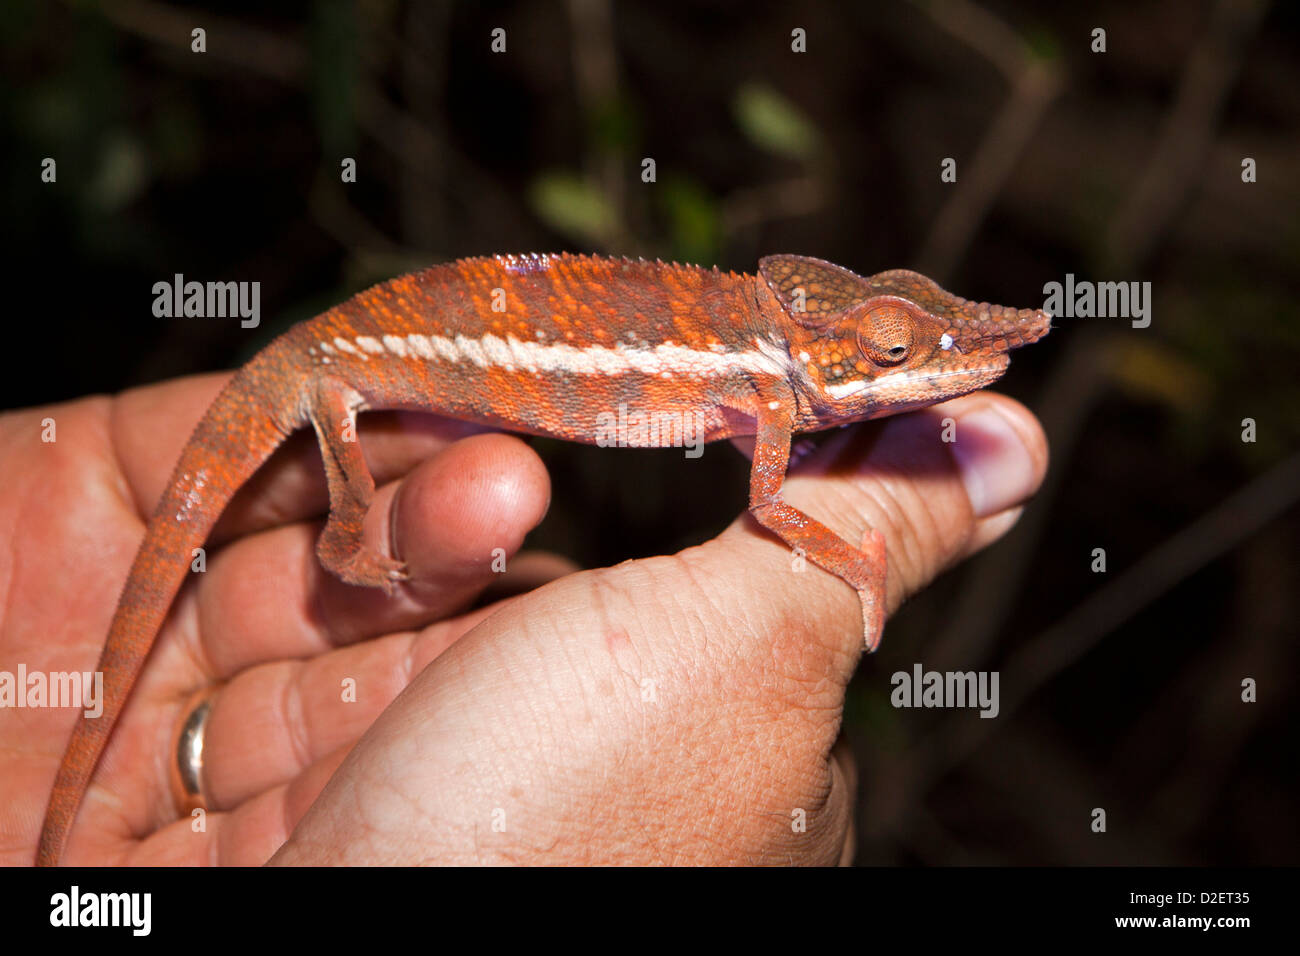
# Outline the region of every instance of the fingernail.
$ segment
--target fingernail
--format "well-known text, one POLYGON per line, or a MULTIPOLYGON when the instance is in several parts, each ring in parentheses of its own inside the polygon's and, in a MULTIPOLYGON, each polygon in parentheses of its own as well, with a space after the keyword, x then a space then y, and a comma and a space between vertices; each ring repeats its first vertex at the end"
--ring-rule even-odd
POLYGON ((1022 502, 1033 493, 1035 486, 1035 470, 1033 461, 1018 432, 994 407, 981 406, 957 418, 952 452, 975 515, 981 518, 996 514, 1022 502))

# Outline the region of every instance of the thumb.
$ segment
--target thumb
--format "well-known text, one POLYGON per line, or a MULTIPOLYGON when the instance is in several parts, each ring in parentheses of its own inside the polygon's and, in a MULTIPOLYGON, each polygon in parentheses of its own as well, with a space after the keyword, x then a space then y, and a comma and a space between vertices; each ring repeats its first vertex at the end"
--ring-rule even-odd
MULTIPOLYGON (((942 570, 994 542, 1014 525, 1022 506, 1042 482, 1048 459, 1046 440, 1036 419, 1024 406, 1002 395, 980 392, 917 412, 838 432, 790 472, 782 492, 786 501, 856 546, 871 528, 885 535, 887 556, 886 609, 891 616, 907 597, 929 584, 942 570)), ((699 559, 745 569, 744 613, 757 633, 792 632, 815 636, 838 660, 838 676, 847 681, 862 649, 861 616, 857 595, 850 586, 791 549, 744 514, 699 559)))
MULTIPOLYGON (((719 537, 680 553, 567 576, 505 603, 422 672, 361 739, 276 859, 285 862, 343 859, 373 862, 541 859, 551 862, 732 862, 780 861, 833 862, 846 856, 851 828, 853 769, 834 748, 846 684, 863 650, 862 617, 854 588, 808 562, 796 561, 780 540, 744 516, 719 537), (510 806, 511 828, 488 832, 482 821, 510 806), (340 842, 360 821, 369 828, 362 838, 340 842)), ((785 483, 786 499, 852 542, 874 527, 887 537, 890 609, 950 562, 999 534, 1042 476, 1047 451, 1040 430, 1022 406, 987 394, 834 436, 785 483)))

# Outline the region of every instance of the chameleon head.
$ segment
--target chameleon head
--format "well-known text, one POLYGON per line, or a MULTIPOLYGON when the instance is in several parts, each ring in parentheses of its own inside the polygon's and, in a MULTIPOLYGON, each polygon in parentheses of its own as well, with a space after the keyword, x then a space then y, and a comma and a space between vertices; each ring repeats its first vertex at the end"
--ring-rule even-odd
POLYGON ((898 269, 864 278, 822 261, 782 255, 763 260, 759 267, 768 290, 790 317, 788 347, 792 366, 792 381, 816 423, 827 425, 881 416, 926 406, 981 388, 1000 377, 1009 364, 1009 350, 1038 340, 1050 330, 1050 316, 1040 310, 1018 310, 960 299, 920 274, 898 269))

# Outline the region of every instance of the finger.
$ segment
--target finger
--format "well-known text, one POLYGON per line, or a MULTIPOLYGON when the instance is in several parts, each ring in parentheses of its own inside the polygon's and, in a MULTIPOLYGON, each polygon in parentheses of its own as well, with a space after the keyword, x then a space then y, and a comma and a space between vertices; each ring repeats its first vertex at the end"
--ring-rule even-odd
POLYGON ((960 400, 961 419, 950 448, 974 515, 978 519, 989 517, 1021 503, 1041 484, 1048 462, 1048 450, 1039 423, 1022 405, 1002 396, 987 393, 960 400))
POLYGON ((1024 510, 1023 505, 1006 509, 996 514, 976 521, 973 532, 957 560, 959 561, 975 554, 999 540, 1015 526, 1024 510))
POLYGON ((553 552, 537 551, 520 552, 514 559, 509 561, 505 572, 496 576, 479 597, 481 603, 491 602, 531 591, 549 582, 580 570, 580 566, 570 558, 553 552))
POLYGON ((129 843, 126 863, 139 866, 259 866, 265 863, 286 838, 294 823, 312 803, 352 748, 348 744, 325 756, 292 778, 226 810, 208 809, 204 814, 204 828, 196 833, 191 817, 185 817, 157 831, 141 841, 129 843))
POLYGON ((437 639, 409 633, 382 638, 324 654, 306 661, 282 661, 246 669, 220 688, 212 700, 204 737, 203 793, 212 809, 228 809, 293 778, 301 771, 336 750, 350 746, 403 689, 426 662, 437 639))
POLYGON ((263 866, 287 838, 293 827, 319 795, 352 748, 351 743, 321 758, 288 781, 266 791, 234 808, 230 813, 224 814, 224 825, 217 830, 216 859, 223 865, 263 866))
MULTIPOLYGON (((349 748, 415 676, 461 636, 493 612, 491 607, 483 609, 415 632, 396 634, 324 653, 305 660, 283 660, 247 668, 216 688, 206 700, 210 709, 205 724, 201 789, 211 810, 234 808, 268 790, 285 784, 332 753, 349 748)), ((153 782, 152 805, 170 807, 170 762, 176 757, 168 750, 160 773, 153 782)), ((165 708, 159 726, 176 728, 188 717, 192 696, 165 708)))
MULTIPOLYGON (((125 391, 114 399, 110 432, 117 458, 139 514, 147 517, 166 487, 179 454, 200 418, 232 374, 223 372, 180 379, 125 391)), ((305 430, 292 435, 253 478, 235 495, 212 533, 214 544, 239 535, 323 513, 328 502, 320 456, 314 435, 305 430)), ((412 412, 365 413, 359 420, 363 451, 378 484, 401 475, 452 441, 487 430, 483 426, 412 412)))
MULTIPOLYGON (((221 679, 256 663, 315 654, 329 648, 386 633, 420 627, 464 607, 496 578, 546 512, 550 490, 548 472, 532 448, 512 436, 492 432, 455 442, 401 480, 378 490, 365 524, 365 545, 406 560, 412 577, 390 597, 380 590, 347 585, 322 568, 314 553, 320 523, 299 523, 245 537, 216 552, 193 595, 195 625, 191 633, 213 678, 221 679)), ((178 620, 188 614, 183 600, 178 620)))
POLYGON ((807 513, 825 515, 825 522, 850 542, 871 527, 886 536, 889 566, 888 603, 890 611, 952 563, 970 552, 978 537, 990 541, 1003 533, 1041 482, 1047 466, 1046 441, 1036 420, 1020 403, 994 393, 978 393, 910 415, 887 419, 873 440, 864 441, 849 430, 836 435, 787 483, 787 499, 807 513), (1012 513, 984 525, 1007 511, 1012 513))
POLYGON ((189 377, 128 390, 114 397, 109 434, 122 471, 141 515, 148 515, 161 495, 185 441, 189 438, 204 411, 232 374, 224 372, 213 374, 189 377))
MULTIPOLYGON (((835 434, 786 481, 783 495, 791 505, 821 521, 847 541, 858 541, 869 527, 884 533, 888 552, 887 605, 891 611, 948 565, 1005 532, 1042 479, 1047 463, 1046 442, 1033 416, 1018 403, 993 393, 979 393, 919 412, 882 421, 873 436, 852 428, 835 434)), ((745 598, 735 612, 752 617, 766 633, 797 620, 801 632, 823 635, 836 655, 840 676, 845 680, 855 664, 861 614, 854 591, 835 577, 795 558, 785 544, 750 520, 742 520, 723 534, 716 554, 705 548, 708 569, 718 576, 746 574, 745 598)))
MULTIPOLYGON (((459 638, 493 612, 492 606, 412 632, 395 634, 299 660, 278 661, 244 669, 218 688, 211 698, 204 738, 203 792, 210 806, 218 810, 237 806, 267 790, 285 784, 341 748, 346 751, 421 671, 459 638)), ((173 708, 172 721, 178 725, 188 714, 173 708)))
MULTIPOLYGON (((241 535, 324 514, 330 503, 319 446, 314 432, 306 429, 294 433, 251 479, 237 491, 212 532, 211 541, 216 545, 241 535)), ((363 413, 357 420, 362 452, 377 486, 402 476, 444 448, 462 438, 491 431, 486 427, 423 413, 392 411, 363 413)))

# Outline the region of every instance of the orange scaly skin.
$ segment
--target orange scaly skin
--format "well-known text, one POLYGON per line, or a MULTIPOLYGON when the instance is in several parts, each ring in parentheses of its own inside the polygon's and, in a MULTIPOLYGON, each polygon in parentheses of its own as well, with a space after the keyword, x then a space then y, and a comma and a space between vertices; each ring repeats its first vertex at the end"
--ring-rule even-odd
MULTIPOLYGON (((867 646, 874 651, 883 625, 884 540, 872 531, 861 551, 780 499, 793 432, 817 430, 930 405, 986 386, 1006 371, 1009 349, 1038 340, 1051 326, 1046 313, 966 302, 917 274, 899 269, 865 278, 815 258, 773 255, 760 261, 758 275, 727 273, 692 266, 570 255, 472 258, 391 280, 287 331, 238 371, 205 414, 183 451, 128 576, 99 664, 105 687, 103 715, 79 720, 55 779, 36 862, 56 864, 92 773, 188 568, 192 549, 201 546, 230 498, 292 431, 310 424, 318 432, 332 507, 316 551, 323 565, 345 581, 388 589, 407 576, 403 565, 361 545, 362 522, 375 488, 358 444, 343 438, 362 410, 407 408, 575 441, 600 444, 621 406, 653 415, 690 415, 706 441, 755 434, 749 508, 760 523, 855 588, 861 597, 867 646)), ((648 444, 678 444, 682 434, 664 430, 630 435, 648 444)))

